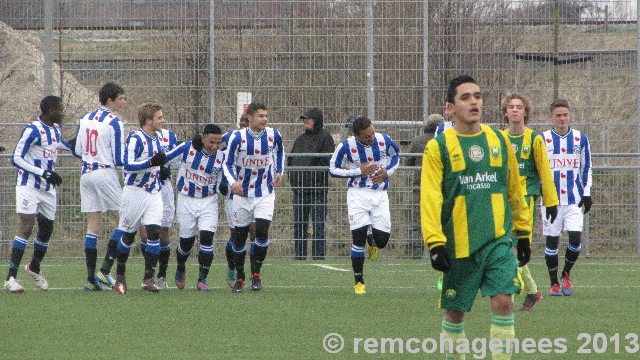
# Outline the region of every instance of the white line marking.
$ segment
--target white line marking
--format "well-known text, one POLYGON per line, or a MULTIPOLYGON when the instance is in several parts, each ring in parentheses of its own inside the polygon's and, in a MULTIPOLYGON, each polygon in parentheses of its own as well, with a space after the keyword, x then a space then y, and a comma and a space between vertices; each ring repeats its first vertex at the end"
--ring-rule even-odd
POLYGON ((332 266, 321 264, 311 264, 309 265, 316 266, 327 269, 332 270, 346 272, 352 271, 347 269, 337 268, 332 266))

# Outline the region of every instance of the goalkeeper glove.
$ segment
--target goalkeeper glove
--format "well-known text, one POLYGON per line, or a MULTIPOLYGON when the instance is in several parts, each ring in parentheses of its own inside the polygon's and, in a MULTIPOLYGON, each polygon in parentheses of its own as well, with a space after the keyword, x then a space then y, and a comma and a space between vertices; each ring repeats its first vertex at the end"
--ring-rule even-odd
POLYGON ((434 269, 443 272, 447 272, 451 267, 451 261, 449 256, 446 250, 444 245, 439 245, 434 247, 430 250, 430 254, 431 264, 434 269))
POLYGON ((578 204, 578 207, 582 207, 584 204, 584 214, 587 214, 589 211, 592 205, 592 200, 591 196, 583 196, 578 204))
POLYGON ((167 158, 165 153, 158 153, 153 156, 153 157, 149 159, 149 163, 151 167, 160 166, 164 165, 167 161, 167 158))
POLYGON ((554 222, 556 218, 558 213, 557 206, 549 206, 551 207, 546 207, 546 219, 551 221, 549 222, 552 223, 554 222))
POLYGON ((160 179, 164 181, 165 180, 166 180, 171 176, 171 172, 170 169, 164 166, 161 166, 160 169, 160 179))
POLYGON ((531 248, 529 239, 526 237, 519 237, 517 245, 517 258, 519 262, 518 266, 521 267, 525 265, 530 261, 531 255, 531 248))
POLYGON ((201 134, 196 134, 192 139, 192 144, 193 148, 197 151, 201 151, 202 150, 204 146, 201 134))
POLYGON ((62 179, 60 175, 55 172, 46 170, 42 176, 47 182, 55 186, 57 186, 61 185, 62 181, 62 179))

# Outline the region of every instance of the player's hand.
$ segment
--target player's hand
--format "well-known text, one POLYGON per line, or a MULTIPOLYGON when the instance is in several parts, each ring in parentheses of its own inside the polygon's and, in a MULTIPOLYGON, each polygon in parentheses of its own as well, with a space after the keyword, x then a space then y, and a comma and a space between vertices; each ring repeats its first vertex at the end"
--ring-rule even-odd
POLYGON ((70 145, 72 150, 74 150, 76 146, 77 138, 78 137, 73 137, 75 138, 68 139, 67 141, 70 145))
POLYGON ((360 165, 361 174, 364 176, 368 176, 372 175, 378 170, 378 166, 375 164, 371 164, 368 162, 367 162, 360 165))
POLYGON ((372 178, 373 183, 379 185, 383 183, 388 178, 388 174, 386 169, 383 167, 384 168, 380 168, 378 171, 372 178))
POLYGON ((529 239, 526 237, 519 237, 517 245, 517 258, 519 262, 518 266, 521 267, 525 265, 530 261, 531 255, 531 247, 529 239))
POLYGON ((161 166, 160 169, 160 179, 162 180, 166 180, 171 176, 171 172, 170 169, 164 166, 161 166))
POLYGON ((62 179, 60 175, 55 172, 46 170, 42 176, 47 182, 55 186, 57 186, 61 185, 62 181, 62 179))
POLYGON ((588 213, 592 205, 592 200, 591 196, 583 196, 578 204, 578 207, 584 207, 583 213, 586 214, 588 213))
POLYGON ((220 183, 218 189, 219 193, 224 196, 227 196, 229 192, 229 187, 227 183, 220 183))
POLYGON ((202 150, 204 146, 201 134, 196 134, 192 139, 192 144, 193 148, 197 151, 201 151, 202 150))
POLYGON ((451 261, 449 256, 446 250, 444 245, 439 245, 434 247, 430 250, 430 254, 431 264, 434 269, 443 272, 447 272, 451 267, 451 261))
POLYGON ((242 184, 240 181, 236 181, 231 185, 231 189, 234 194, 239 196, 243 196, 244 194, 242 186, 242 184))
POLYGON ((274 180, 271 183, 272 186, 277 187, 281 183, 282 179, 282 175, 278 173, 277 172, 274 176, 274 180))
POLYGON ((551 207, 546 207, 546 219, 551 221, 549 222, 552 223, 555 221, 555 220, 558 214, 558 211, 557 206, 549 206, 551 207))
POLYGON ((165 153, 156 153, 149 161, 151 167, 160 166, 164 165, 167 161, 167 158, 165 153))

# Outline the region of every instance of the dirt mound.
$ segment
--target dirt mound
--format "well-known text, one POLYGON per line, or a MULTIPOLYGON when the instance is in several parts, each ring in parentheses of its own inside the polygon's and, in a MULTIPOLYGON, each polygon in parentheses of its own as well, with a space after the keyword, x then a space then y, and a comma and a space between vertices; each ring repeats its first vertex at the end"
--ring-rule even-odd
MULTIPOLYGON (((43 96, 44 80, 44 62, 43 45, 37 37, 22 35, 4 23, 0 22, 0 95, 0 145, 6 147, 9 151, 13 148, 24 125, 39 115, 39 103, 43 96)), ((76 123, 81 116, 99 105, 97 94, 90 92, 68 73, 62 73, 62 97, 64 101, 67 117, 65 121, 64 133, 65 139, 71 136, 76 127, 68 125, 76 123)), ((53 63, 53 95, 60 95, 61 76, 59 67, 53 63)))

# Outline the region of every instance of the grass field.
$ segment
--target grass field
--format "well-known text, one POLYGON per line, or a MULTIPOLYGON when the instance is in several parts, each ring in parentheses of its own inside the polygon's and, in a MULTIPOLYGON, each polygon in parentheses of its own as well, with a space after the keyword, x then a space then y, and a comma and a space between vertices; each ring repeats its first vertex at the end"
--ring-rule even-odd
MULTIPOLYGON (((29 277, 21 270, 18 277, 26 288, 23 294, 0 294, 2 314, 0 318, 0 358, 107 358, 276 359, 363 358, 369 356, 362 341, 354 354, 354 338, 378 339, 377 358, 444 358, 439 354, 400 352, 398 345, 391 354, 389 344, 382 355, 381 338, 422 339, 428 338, 439 339, 442 311, 437 308, 436 273, 425 260, 383 260, 365 263, 366 296, 353 295, 353 279, 349 260, 317 262, 299 262, 268 259, 263 269, 264 290, 259 293, 232 294, 224 281, 225 265, 221 258, 214 261, 209 278, 212 291, 207 293, 195 291, 196 261, 191 258, 187 270, 188 289, 180 291, 174 288, 157 294, 143 292, 139 287, 142 271, 142 259, 133 257, 128 264, 128 294, 119 296, 115 291, 88 293, 81 291, 85 276, 84 260, 45 261, 42 268, 52 287, 47 293, 37 290, 29 277), (330 354, 323 349, 323 338, 330 333, 339 333, 346 343, 339 354, 330 354)), ((636 260, 597 260, 581 258, 573 270, 574 294, 569 297, 548 297, 549 285, 543 258, 535 258, 530 267, 544 295, 531 312, 516 311, 516 338, 551 339, 550 353, 515 354, 512 359, 636 359, 638 355, 629 353, 624 346, 638 347, 624 337, 629 333, 639 334, 638 295, 640 277, 636 260), (566 353, 554 353, 553 340, 565 337, 566 353), (580 333, 590 334, 591 341, 579 338, 580 333), (592 354, 578 354, 581 345, 592 354), (596 354, 605 344, 606 351, 596 354), (618 342, 620 354, 614 351, 618 342), (619 341, 612 339, 618 333, 619 341)), ((464 323, 468 339, 488 338, 490 316, 489 299, 479 297, 464 323)), ((483 358, 480 351, 467 355, 467 359, 483 358)), ((515 298, 516 308, 522 304, 523 296, 515 298)), ((176 269, 172 263, 169 268, 170 274, 176 269)), ((411 348, 421 349, 419 342, 411 348)))

